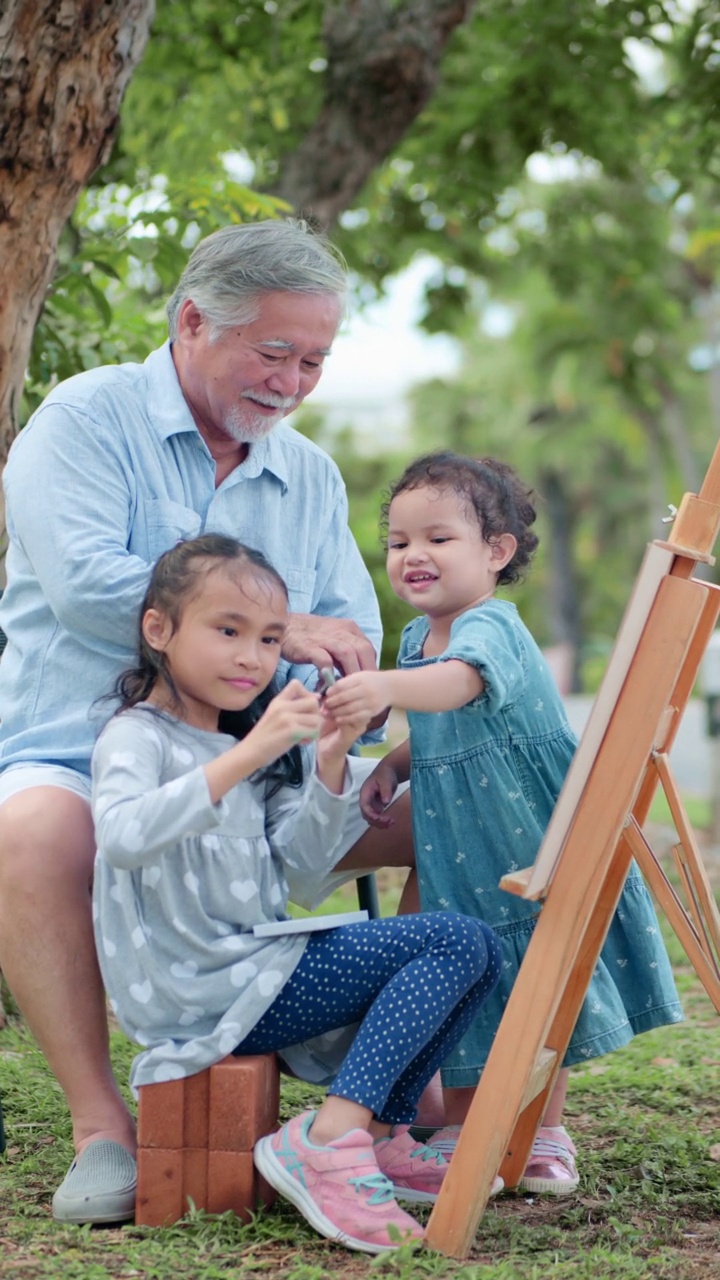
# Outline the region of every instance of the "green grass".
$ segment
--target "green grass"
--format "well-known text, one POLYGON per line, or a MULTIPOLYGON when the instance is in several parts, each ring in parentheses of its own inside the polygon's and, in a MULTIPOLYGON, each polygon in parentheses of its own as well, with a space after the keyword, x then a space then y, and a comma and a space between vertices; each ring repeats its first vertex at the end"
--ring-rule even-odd
MULTIPOLYGON (((270 1276, 290 1280, 355 1280, 360 1277, 412 1280, 423 1276, 467 1280, 710 1280, 720 1277, 718 1250, 720 1195, 720 1023, 674 936, 667 938, 688 1018, 687 1022, 641 1036, 625 1049, 572 1071, 567 1121, 580 1149, 581 1191, 566 1201, 508 1195, 491 1204, 481 1223, 470 1257, 462 1264, 431 1252, 402 1249, 394 1256, 372 1259, 322 1242, 291 1208, 278 1204, 243 1226, 231 1213, 218 1218, 196 1212, 167 1229, 60 1227, 50 1219, 50 1198, 72 1158, 69 1121, 61 1092, 22 1023, 15 1016, 0 1034, 0 1091, 5 1109, 8 1149, 0 1164, 0 1275, 25 1279, 100 1280, 146 1277, 150 1280, 225 1280, 235 1277, 270 1276)), ((322 1096, 309 1086, 285 1080, 281 1105, 284 1118, 322 1096)), ((134 1048, 117 1032, 111 1040, 117 1078, 126 1080, 134 1048)), ((350 886, 337 898, 335 909, 355 905, 350 886)))
MULTIPOLYGON (((711 824, 711 808, 710 801, 702 797, 684 795, 683 802, 689 822, 698 831, 704 831, 709 829, 711 824)), ((648 818, 648 822, 659 825, 672 825, 672 818, 668 802, 663 791, 659 787, 653 799, 648 818)))

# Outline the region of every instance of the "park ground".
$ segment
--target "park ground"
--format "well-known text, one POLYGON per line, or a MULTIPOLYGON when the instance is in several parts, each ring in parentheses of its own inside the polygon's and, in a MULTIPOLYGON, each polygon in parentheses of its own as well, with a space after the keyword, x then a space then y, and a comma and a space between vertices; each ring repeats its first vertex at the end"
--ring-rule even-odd
MULTIPOLYGON (((507 1194, 489 1206, 468 1258, 460 1263, 429 1251, 402 1249, 396 1254, 375 1259, 321 1241, 291 1208, 278 1203, 244 1226, 231 1213, 217 1219, 197 1212, 166 1229, 62 1227, 51 1221, 50 1200, 72 1157, 69 1122, 61 1094, 23 1024, 13 1012, 0 1037, 0 1093, 5 1108, 8 1148, 0 1163, 0 1276, 25 1280, 232 1280, 266 1276, 286 1280, 413 1280, 433 1277, 450 1280, 720 1280, 720 1021, 672 933, 665 931, 687 1017, 684 1023, 640 1036, 627 1048, 572 1071, 567 1123, 580 1150, 581 1186, 578 1195, 563 1200, 507 1194)), ((312 1088, 286 1080, 281 1094, 284 1119, 320 1096, 312 1088)), ((113 1056, 118 1078, 126 1080, 133 1049, 118 1030, 113 1032, 113 1056)), ((383 911, 392 912, 399 892, 398 876, 385 872, 380 882, 383 911)), ((716 889, 720 888, 720 863, 712 854, 708 864, 716 889)), ((345 900, 327 904, 331 909, 355 905, 350 889, 345 900)))

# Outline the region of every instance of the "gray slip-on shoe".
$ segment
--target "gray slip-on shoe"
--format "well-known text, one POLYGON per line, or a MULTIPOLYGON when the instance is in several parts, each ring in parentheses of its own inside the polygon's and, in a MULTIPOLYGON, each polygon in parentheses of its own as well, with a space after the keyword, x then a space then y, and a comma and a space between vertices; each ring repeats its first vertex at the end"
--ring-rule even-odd
POLYGON ((118 1143, 108 1140, 100 1140, 89 1144, 73 1162, 63 1182, 53 1196, 52 1206, 54 1219, 63 1222, 77 1224, 97 1224, 129 1221, 134 1217, 137 1175, 136 1162, 132 1155, 118 1143))

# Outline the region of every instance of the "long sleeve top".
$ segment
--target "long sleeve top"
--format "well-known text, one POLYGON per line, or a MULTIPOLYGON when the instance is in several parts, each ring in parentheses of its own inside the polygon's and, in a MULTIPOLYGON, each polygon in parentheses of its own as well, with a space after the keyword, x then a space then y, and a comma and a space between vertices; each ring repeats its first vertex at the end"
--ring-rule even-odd
POLYGON ((254 777, 235 786, 218 804, 211 801, 203 766, 235 743, 231 736, 199 730, 143 705, 113 717, 100 736, 92 760, 92 802, 98 845, 95 872, 93 910, 100 967, 113 1009, 127 1035, 144 1047, 131 1068, 133 1087, 196 1073, 230 1053, 264 1014, 297 965, 307 944, 307 935, 256 938, 254 924, 287 918, 287 868, 298 874, 332 864, 342 832, 350 795, 332 795, 312 773, 301 789, 285 786, 268 798, 269 785, 254 777))

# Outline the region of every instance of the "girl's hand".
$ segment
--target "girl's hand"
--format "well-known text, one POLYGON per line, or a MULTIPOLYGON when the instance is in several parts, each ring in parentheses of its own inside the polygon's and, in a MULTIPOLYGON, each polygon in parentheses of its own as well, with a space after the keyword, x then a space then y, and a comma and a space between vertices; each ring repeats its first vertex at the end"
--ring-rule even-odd
POLYGON ((371 826, 385 830, 394 824, 395 819, 388 815, 385 811, 392 802, 399 784, 399 780, 395 770, 384 761, 381 761, 362 785, 359 800, 362 815, 371 826))
POLYGON ((354 743, 365 731, 367 727, 367 719, 364 715, 344 720, 340 724, 335 718, 327 705, 326 698, 323 698, 321 705, 322 723, 318 748, 318 756, 322 755, 328 759, 330 755, 344 757, 352 747, 354 743))
POLYGON ((262 757, 256 767, 260 768, 273 762, 296 744, 310 741, 318 737, 321 729, 322 719, 318 695, 309 691, 297 680, 292 680, 271 702, 260 719, 243 741, 262 757))
POLYGON ((335 683, 325 694, 324 703, 338 725, 364 718, 366 725, 374 717, 385 710, 392 702, 392 672, 374 671, 362 671, 344 677, 335 683))

